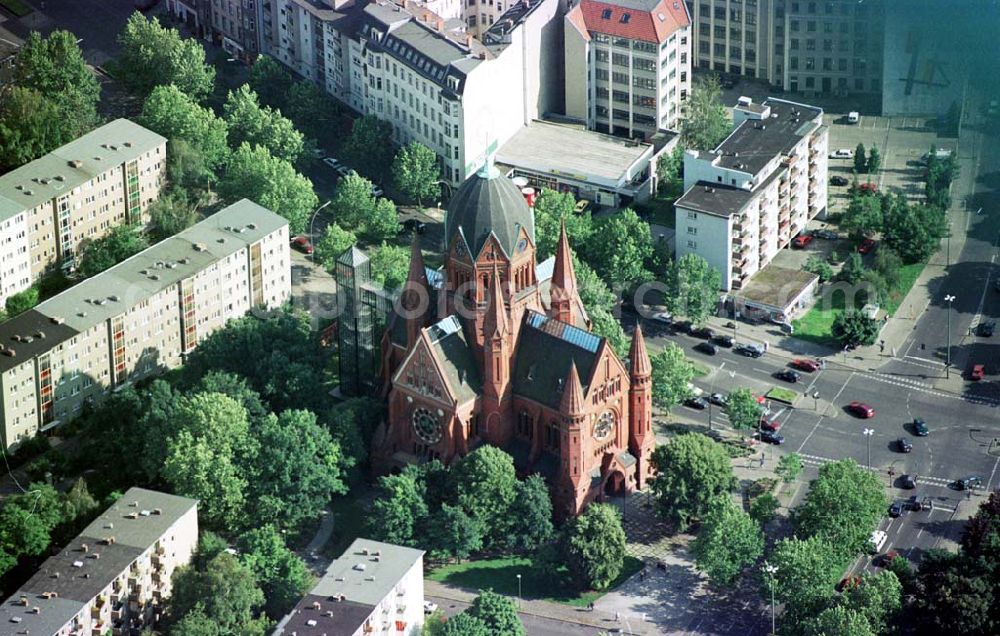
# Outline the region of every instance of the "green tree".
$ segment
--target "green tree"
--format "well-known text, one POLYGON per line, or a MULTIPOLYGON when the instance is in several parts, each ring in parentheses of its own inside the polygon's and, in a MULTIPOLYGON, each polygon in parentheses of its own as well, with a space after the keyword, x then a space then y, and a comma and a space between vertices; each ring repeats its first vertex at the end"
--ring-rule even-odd
POLYGON ((26 289, 8 296, 5 302, 5 309, 8 317, 13 317, 35 307, 39 301, 39 293, 37 287, 30 287, 26 289))
POLYGON ((846 591, 844 597, 847 607, 864 616, 870 626, 874 634, 880 634, 889 633, 897 624, 897 618, 902 608, 903 589, 899 580, 893 572, 884 570, 876 575, 867 575, 862 578, 860 584, 852 587, 846 591))
POLYGON ((866 150, 864 144, 859 142, 855 150, 854 157, 854 171, 858 174, 866 174, 867 172, 868 162, 866 158, 866 150))
POLYGON ((484 528, 481 522, 471 517, 459 506, 454 506, 444 503, 441 508, 432 514, 428 522, 428 537, 434 547, 441 552, 459 561, 482 549, 484 528))
POLYGON ((64 510, 63 519, 68 522, 73 522, 79 520, 89 520, 89 517, 99 509, 100 505, 96 499, 92 496, 88 488, 86 480, 82 477, 76 479, 71 488, 66 494, 64 498, 63 505, 64 510))
MULTIPOLYGON (((555 254, 560 234, 562 223, 566 224, 567 236, 571 245, 578 249, 588 245, 594 229, 591 215, 589 211, 579 214, 575 213, 576 200, 570 192, 563 193, 544 187, 536 198, 534 208, 536 253, 537 259, 541 261, 555 254)), ((578 277, 580 273, 577 267, 578 277)))
POLYGON ((508 538, 508 546, 516 551, 533 552, 549 541, 553 537, 552 506, 548 488, 541 476, 534 474, 516 484, 514 497, 507 514, 510 520, 510 526, 508 538))
POLYGON ((428 516, 428 510, 425 501, 425 485, 410 471, 401 474, 384 476, 379 479, 380 494, 373 504, 370 532, 383 541, 396 544, 413 546, 422 543, 416 539, 417 533, 426 521, 428 516))
POLYGON ((73 139, 56 104, 37 91, 19 86, 9 86, 0 97, 0 165, 9 170, 29 162, 48 153, 73 139))
POLYGON ((282 112, 296 123, 297 128, 306 136, 328 143, 341 140, 343 106, 310 80, 301 80, 293 83, 288 93, 282 112))
POLYGON ((362 230, 373 213, 376 202, 371 181, 353 171, 339 180, 335 193, 330 204, 330 211, 336 222, 346 227, 352 227, 362 230))
POLYGON ((44 38, 36 30, 29 33, 14 59, 13 83, 20 87, 36 91, 53 104, 58 112, 60 120, 59 125, 69 139, 73 139, 88 131, 98 123, 97 106, 100 96, 100 85, 87 64, 74 34, 65 30, 55 30, 44 38))
POLYGON ((801 458, 798 453, 789 453, 781 457, 776 468, 776 474, 786 483, 792 483, 799 475, 803 469, 801 458))
POLYGON ((866 172, 870 174, 877 174, 881 166, 882 159, 878 149, 876 146, 872 146, 869 151, 869 152, 866 164, 866 172))
POLYGON ((603 306, 601 306, 586 310, 591 323, 591 331, 597 336, 606 338, 612 349, 621 357, 627 357, 630 346, 630 341, 624 332, 618 319, 614 317, 610 310, 603 306))
POLYGON ((351 133, 345 142, 343 148, 346 161, 353 166, 362 174, 373 179, 378 180, 391 165, 393 158, 393 148, 391 139, 392 131, 392 125, 388 122, 380 119, 373 115, 366 115, 355 120, 351 133))
POLYGON ((217 168, 225 163, 230 153, 227 141, 228 129, 224 120, 218 118, 210 109, 199 106, 197 102, 174 85, 156 87, 145 100, 142 114, 139 119, 139 124, 169 139, 168 156, 172 145, 178 140, 183 140, 199 151, 207 165, 212 169, 217 168))
MULTIPOLYGON (((259 611, 265 602, 264 594, 258 586, 253 572, 232 555, 222 552, 209 561, 203 570, 195 569, 190 566, 183 566, 174 573, 171 601, 171 613, 175 620, 182 620, 191 613, 204 615, 204 621, 199 616, 196 622, 201 630, 206 623, 215 623, 220 635, 239 634, 243 636, 261 636, 264 632, 267 622, 259 617, 259 611)), ((175 626, 171 633, 186 634, 177 630, 179 626, 175 626)))
POLYGON ((228 124, 229 142, 232 147, 238 147, 245 142, 254 147, 258 145, 267 148, 271 155, 293 164, 302 157, 304 150, 304 138, 291 121, 282 116, 280 112, 269 107, 260 105, 257 95, 245 84, 235 91, 230 91, 223 108, 224 118, 228 124))
POLYGON ((883 224, 882 208, 880 198, 875 196, 862 196, 857 190, 853 190, 849 204, 842 217, 840 227, 847 232, 850 238, 855 242, 881 231, 883 224))
POLYGON ((264 594, 266 601, 265 609, 269 617, 276 620, 287 613, 312 586, 312 577, 304 561, 286 547, 284 540, 278 529, 271 525, 265 525, 247 531, 239 537, 237 544, 240 561, 250 570, 264 594))
POLYGON ((353 232, 342 229, 338 223, 330 223, 326 228, 323 235, 314 247, 314 255, 322 264, 325 269, 330 270, 334 268, 336 259, 348 249, 357 243, 357 238, 353 232))
POLYGON ((475 520, 481 523, 484 529, 484 544, 487 548, 501 546, 506 541, 511 523, 508 512, 517 492, 517 479, 512 456, 491 445, 482 445, 460 459, 450 472, 457 503, 475 520))
POLYGON ((231 156, 227 164, 226 175, 219 184, 218 191, 220 198, 228 204, 246 197, 277 213, 289 221, 290 232, 295 234, 304 232, 318 201, 311 181, 297 172, 289 162, 273 156, 267 149, 261 146, 252 147, 244 142, 231 156))
POLYGON ((375 203, 370 216, 363 227, 364 234, 367 240, 371 241, 386 240, 390 239, 399 233, 400 227, 397 211, 394 202, 386 198, 378 198, 375 203))
POLYGON ((901 204, 891 206, 885 215, 883 231, 883 243, 910 263, 925 262, 937 249, 941 241, 948 233, 948 221, 942 208, 926 205, 909 205, 901 198, 901 204))
POLYGON ((708 503, 708 509, 695 540, 691 546, 698 568, 707 574, 712 582, 718 585, 730 585, 742 571, 762 554, 764 542, 759 524, 733 502, 729 493, 717 497, 708 503))
POLYGON ((388 290, 394 290, 400 288, 406 281, 409 269, 409 250, 403 247, 389 244, 384 242, 379 246, 372 248, 369 252, 372 279, 388 290))
POLYGON ((492 633, 486 624, 481 620, 465 612, 463 612, 448 619, 444 624, 440 632, 440 636, 492 636, 492 633))
POLYGON ((769 564, 777 569, 773 576, 764 573, 765 590, 769 596, 771 580, 773 580, 775 598, 794 609, 796 616, 805 616, 823 607, 844 570, 846 558, 818 536, 812 536, 805 539, 795 537, 782 539, 777 542, 768 560, 769 564))
POLYGON ((0 508, 0 572, 12 568, 18 558, 22 556, 34 557, 43 555, 50 545, 52 532, 63 519, 65 514, 62 499, 57 491, 51 485, 40 483, 31 483, 24 493, 9 496, 0 508))
POLYGON ((260 102, 274 109, 285 110, 290 100, 290 92, 295 81, 291 74, 286 67, 268 55, 259 55, 251 67, 248 79, 249 86, 259 98, 260 102))
POLYGON ((721 104, 721 91, 718 77, 714 74, 695 79, 687 104, 687 115, 681 122, 681 142, 685 148, 701 150, 711 150, 720 144, 731 131, 731 122, 726 110, 721 104))
POLYGON ((805 636, 828 636, 836 634, 855 636, 877 636, 880 632, 874 631, 865 616, 856 610, 840 605, 835 605, 822 610, 814 616, 808 616, 799 625, 796 632, 805 636))
POLYGON ((899 255, 891 248, 884 246, 876 252, 874 262, 874 270, 881 276, 885 283, 890 288, 897 288, 901 281, 900 272, 903 266, 903 262, 899 255))
POLYGON ((116 63, 118 77, 130 91, 143 98, 159 85, 172 85, 198 102, 213 90, 216 69, 205 63, 205 51, 200 42, 191 38, 182 38, 177 30, 162 27, 156 18, 148 19, 139 12, 134 12, 118 36, 119 54, 116 63))
POLYGON ((774 495, 768 492, 761 495, 753 499, 750 504, 749 516, 762 527, 772 520, 775 514, 780 507, 780 503, 774 495))
POLYGON ((616 214, 600 218, 594 224, 594 231, 584 251, 587 260, 602 279, 611 286, 629 287, 651 278, 651 274, 645 268, 645 263, 653 254, 652 240, 648 224, 637 216, 633 210, 627 208, 616 214))
POLYGON ((184 191, 175 191, 163 195, 151 204, 147 210, 149 220, 148 235, 155 241, 160 241, 175 235, 194 224, 198 221, 198 215, 184 191))
POLYGON ((690 395, 689 381, 694 377, 694 368, 692 363, 684 354, 683 350, 674 343, 669 343, 658 353, 651 356, 652 374, 652 396, 655 405, 662 409, 668 409, 680 403, 690 395))
POLYGON ((877 475, 860 467, 852 459, 824 464, 819 470, 819 477, 813 481, 804 501, 797 509, 796 526, 801 536, 818 536, 844 556, 858 554, 866 549, 871 534, 882 517, 887 505, 884 488, 877 475))
POLYGON ((486 626, 491 636, 524 636, 526 632, 518 616, 516 607, 510 599, 488 589, 480 592, 467 611, 469 615, 482 621, 486 626))
POLYGON ((686 530, 694 519, 702 518, 708 510, 710 502, 720 495, 727 495, 736 485, 729 456, 724 447, 702 434, 691 433, 675 437, 668 443, 657 446, 652 456, 652 463, 657 475, 652 481, 651 488, 656 501, 658 514, 678 526, 681 531, 686 530))
POLYGON ((440 169, 436 154, 429 148, 418 142, 412 142, 398 151, 393 162, 391 172, 396 189, 411 201, 415 201, 420 206, 424 200, 433 200, 440 192, 438 182, 440 178, 440 169))
MULTIPOLYGON (((215 621, 207 616, 202 606, 196 606, 177 621, 169 631, 170 635, 181 636, 223 636, 220 632, 220 628, 215 621)), ((147 636, 144 631, 143 636, 147 636)))
POLYGON ((915 585, 917 618, 929 634, 941 634, 950 633, 966 635, 986 636, 996 633, 998 623, 993 599, 995 586, 963 555, 932 548, 922 557, 915 585))
POLYGON ((724 409, 733 427, 737 429, 743 429, 756 428, 764 411, 757 398, 749 388, 737 388, 729 393, 724 409))
POLYGON ((93 240, 86 241, 80 251, 77 267, 78 272, 86 277, 92 277, 149 247, 149 243, 138 227, 130 225, 120 225, 114 227, 103 237, 93 240))
MULTIPOLYGON (((168 183, 173 193, 184 194, 195 208, 205 202, 207 190, 216 177, 205 155, 199 147, 184 139, 178 138, 168 140, 166 170, 168 183)), ((225 139, 225 132, 223 128, 219 139, 224 145, 225 139)), ((228 149, 223 149, 224 153, 228 153, 228 149)))
POLYGON ((658 184, 658 193, 667 197, 677 199, 683 192, 683 166, 684 148, 678 144, 669 154, 665 153, 660 156, 656 165, 658 184))
POLYGON ((821 283, 831 281, 835 275, 830 264, 822 257, 815 255, 810 255, 807 259, 803 267, 805 271, 812 273, 818 276, 821 283))
POLYGON ((835 318, 831 330, 833 336, 844 346, 873 345, 877 338, 880 330, 880 322, 870 318, 859 310, 850 309, 840 313, 835 318))
POLYGON ((711 266, 702 256, 695 254, 688 254, 668 264, 666 269, 664 282, 667 288, 665 299, 668 311, 674 315, 689 317, 694 324, 699 324, 716 311, 720 296, 721 276, 719 271, 711 266))
POLYGON ((851 252, 842 267, 839 277, 842 280, 854 286, 862 280, 866 269, 862 258, 860 254, 856 252, 851 252))
POLYGON ((563 551, 565 562, 576 581, 588 589, 603 590, 612 584, 620 574, 624 565, 626 539, 617 510, 612 505, 597 503, 590 503, 582 514, 568 522, 564 530, 563 551))

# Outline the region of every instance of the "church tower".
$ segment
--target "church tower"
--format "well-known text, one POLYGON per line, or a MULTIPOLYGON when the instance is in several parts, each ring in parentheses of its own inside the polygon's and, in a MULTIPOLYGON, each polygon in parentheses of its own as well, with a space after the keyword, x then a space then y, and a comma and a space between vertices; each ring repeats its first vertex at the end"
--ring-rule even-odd
POLYGON ((571 361, 569 373, 563 384, 563 390, 560 402, 560 412, 563 428, 560 453, 562 460, 562 472, 565 482, 564 486, 569 492, 565 500, 573 505, 574 509, 571 514, 575 513, 576 503, 581 493, 582 484, 590 478, 585 474, 582 437, 585 433, 584 428, 586 417, 586 401, 575 361, 571 361))
POLYGON ((575 325, 587 324, 581 310, 582 305, 578 296, 572 254, 569 245, 565 222, 562 222, 560 232, 560 236, 556 252, 551 288, 551 306, 550 315, 554 318, 563 322, 575 325))
POLYGON ((501 422, 510 398, 510 365, 513 343, 510 338, 511 331, 498 270, 495 266, 488 291, 489 297, 483 322, 483 386, 482 411, 486 427, 487 438, 495 445, 502 446, 509 440, 510 432, 501 422))
POLYGON ((650 463, 652 454, 655 448, 655 438, 652 429, 651 378, 652 369, 642 333, 641 326, 637 325, 633 337, 630 349, 631 368, 630 373, 629 406, 629 450, 637 460, 636 487, 641 490, 652 475, 650 463))

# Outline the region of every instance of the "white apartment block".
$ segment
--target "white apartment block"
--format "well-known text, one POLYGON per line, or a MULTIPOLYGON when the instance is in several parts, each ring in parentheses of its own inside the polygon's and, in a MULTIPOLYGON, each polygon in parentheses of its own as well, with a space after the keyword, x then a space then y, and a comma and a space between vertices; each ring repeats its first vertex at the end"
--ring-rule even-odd
POLYGON ((166 160, 166 139, 126 119, 118 119, 0 177, 0 305, 9 296, 27 288, 46 272, 56 267, 71 270, 82 242, 102 237, 114 226, 129 223, 143 224, 148 221, 146 210, 158 197, 163 183, 166 160))
POLYGON ((276 627, 273 636, 415 636, 421 634, 424 618, 423 551, 360 538, 355 540, 342 556, 332 562, 318 583, 276 627))
POLYGON ((716 148, 710 151, 687 150, 684 159, 684 194, 675 204, 676 226, 675 245, 677 259, 691 253, 702 256, 721 273, 722 289, 726 291, 742 289, 752 275, 767 265, 778 251, 803 230, 810 219, 827 212, 827 128, 822 121, 823 111, 819 108, 773 98, 757 104, 746 98, 741 98, 734 110, 734 131, 716 148))
POLYGON ((485 158, 531 121, 561 108, 559 85, 550 79, 561 77, 561 54, 557 20, 561 19, 561 0, 530 0, 510 5, 477 40, 467 31, 465 23, 436 14, 428 8, 439 5, 379 0, 366 4, 313 0, 275 0, 263 20, 263 50, 359 113, 375 115, 392 123, 394 143, 420 142, 438 153, 444 179, 455 187, 484 164, 485 158))
POLYGON ((660 130, 676 128, 691 86, 691 48, 690 19, 682 0, 582 0, 566 14, 564 27, 565 83, 565 115, 586 122, 589 129, 621 136, 649 138, 660 130))
POLYGON ((764 80, 785 91, 833 95, 881 92, 884 31, 884 3, 880 0, 834 0, 818 1, 796 0, 686 0, 692 18, 693 40, 692 54, 698 68, 764 80))
POLYGON ((200 341, 232 319, 258 307, 277 308, 289 298, 291 284, 288 227, 285 218, 244 199, 176 235, 0 324, 0 416, 4 447, 11 447, 40 432, 47 431, 76 416, 86 402, 99 401, 109 390, 179 366, 200 341))
POLYGON ((154 626, 171 594, 171 578, 176 568, 188 564, 198 543, 197 500, 132 487, 114 504, 55 555, 47 559, 25 585, 0 604, 0 623, 5 625, 4 633, 43 636, 119 636, 139 633, 154 626))

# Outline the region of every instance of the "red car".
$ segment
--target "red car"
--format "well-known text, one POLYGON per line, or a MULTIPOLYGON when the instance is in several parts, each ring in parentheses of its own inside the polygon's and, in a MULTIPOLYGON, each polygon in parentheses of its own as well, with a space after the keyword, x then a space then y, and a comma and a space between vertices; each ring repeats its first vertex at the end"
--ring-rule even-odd
POLYGON ((292 239, 291 243, 293 247, 306 254, 313 254, 314 249, 310 242, 306 236, 297 236, 292 239))
POLYGON ((845 590, 858 586, 861 582, 861 578, 857 576, 844 577, 836 586, 837 591, 843 592, 845 590))
POLYGON ((892 560, 899 557, 900 553, 895 550, 889 550, 884 554, 877 557, 873 560, 873 564, 877 567, 888 567, 892 560))
POLYGON ((777 420, 769 420, 765 417, 762 416, 759 421, 759 427, 764 430, 775 432, 779 431, 781 427, 781 423, 777 420))
POLYGON ((810 234, 801 234, 793 239, 792 244, 793 248, 805 248, 808 244, 812 242, 814 237, 810 234))
POLYGON ((863 194, 877 194, 877 188, 876 184, 869 182, 859 184, 858 191, 863 194))
POLYGON ((857 249, 858 253, 865 255, 869 254, 876 246, 876 242, 869 238, 865 238, 859 245, 857 249))
POLYGON ((985 374, 985 366, 982 364, 977 364, 972 367, 970 374, 970 380, 974 381, 978 381, 982 380, 985 374))
POLYGON ((875 417, 875 411, 873 407, 861 402, 855 401, 848 404, 848 410, 859 418, 868 419, 875 417))
POLYGON ((814 372, 821 368, 821 363, 812 359, 795 359, 789 364, 794 368, 810 373, 814 372))

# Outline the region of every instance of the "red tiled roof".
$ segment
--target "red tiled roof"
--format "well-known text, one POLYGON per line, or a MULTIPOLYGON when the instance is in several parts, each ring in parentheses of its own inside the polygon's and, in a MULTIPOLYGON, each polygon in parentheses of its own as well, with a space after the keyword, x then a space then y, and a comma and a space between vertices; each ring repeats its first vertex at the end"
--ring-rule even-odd
POLYGON ((566 18, 580 33, 584 40, 589 41, 590 39, 589 31, 585 22, 582 11, 579 5, 574 7, 567 13, 566 18))
POLYGON ((611 3, 594 0, 582 0, 579 6, 582 12, 584 21, 589 31, 660 44, 666 40, 677 30, 690 24, 690 20, 683 0, 662 0, 650 11, 646 11, 622 7, 611 3), (628 13, 627 21, 622 23, 622 17, 628 13), (609 11, 608 18, 603 17, 609 11))

